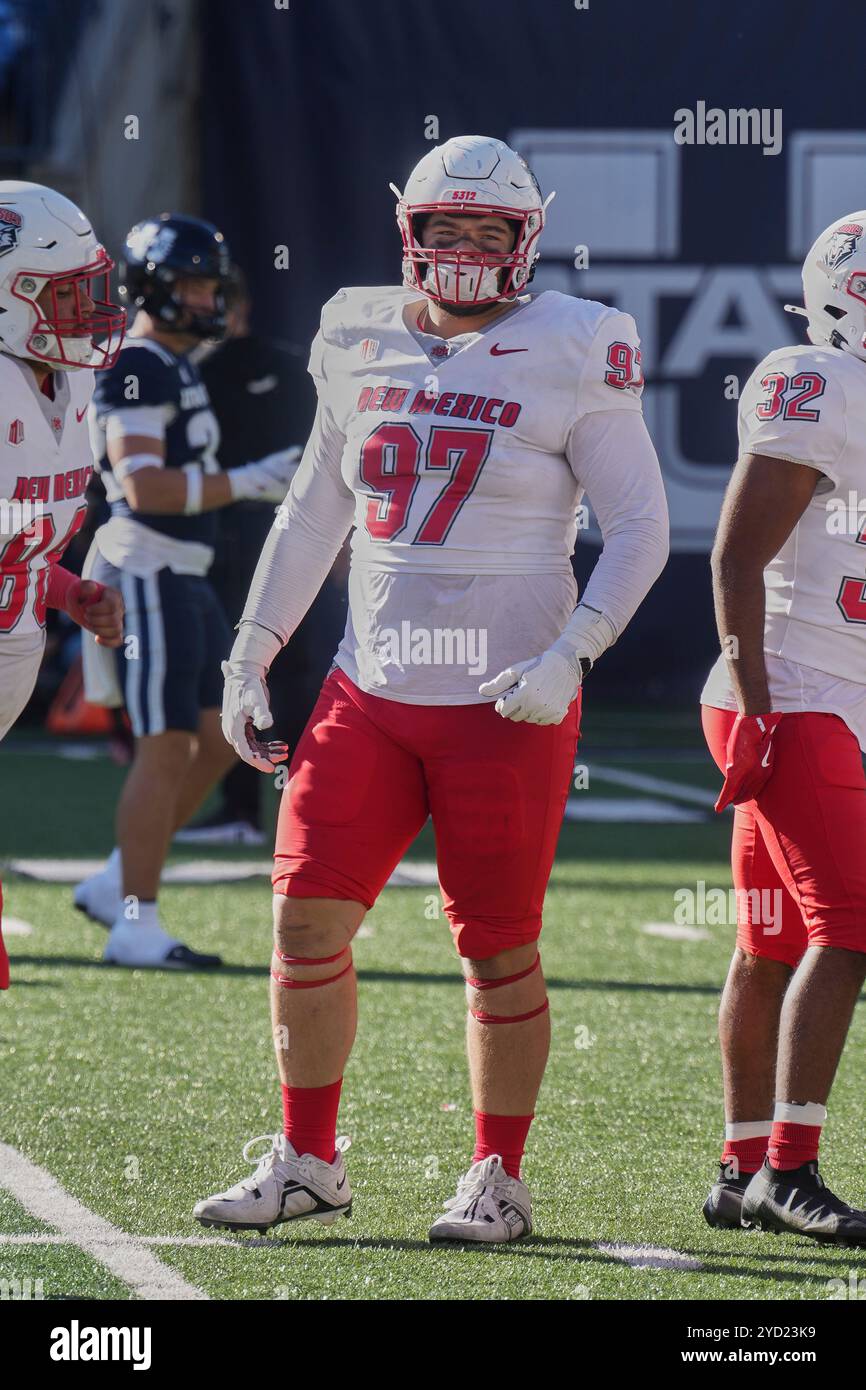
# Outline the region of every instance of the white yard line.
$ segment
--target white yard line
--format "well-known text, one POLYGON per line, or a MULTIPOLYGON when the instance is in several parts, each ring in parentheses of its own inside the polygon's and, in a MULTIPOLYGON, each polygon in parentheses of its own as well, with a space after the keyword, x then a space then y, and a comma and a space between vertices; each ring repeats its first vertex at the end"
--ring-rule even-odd
POLYGON ((148 1248, 142 1239, 126 1234, 89 1209, 67 1192, 47 1170, 32 1162, 12 1146, 0 1143, 0 1183, 30 1215, 54 1227, 61 1237, 77 1246, 103 1265, 143 1300, 208 1300, 208 1295, 160 1261, 148 1248))
MULTIPOLYGON (((169 864, 163 872, 162 879, 163 884, 202 885, 225 882, 240 882, 255 878, 270 878, 274 860, 205 859, 169 864)), ((0 868, 43 883, 74 884, 102 869, 105 861, 100 859, 55 858, 51 859, 35 858, 14 858, 0 863, 0 868)), ((388 881, 388 886, 436 886, 438 881, 436 864, 432 862, 406 859, 396 868, 388 881)))
POLYGON ((698 941, 710 939, 711 933, 703 928, 683 924, 651 922, 642 925, 641 932, 652 936, 676 940, 698 941))
POLYGON ((33 928, 32 924, 16 917, 3 916, 2 921, 2 929, 5 935, 10 936, 32 936, 33 928))
MULTIPOLYGON (((138 1236, 134 1238, 139 1244, 147 1246, 176 1246, 180 1247, 225 1246, 240 1249, 263 1245, 283 1246, 284 1239, 260 1236, 251 1240, 247 1235, 239 1234, 232 1236, 138 1236)), ((20 1233, 16 1234, 0 1234, 0 1246, 56 1246, 78 1244, 72 1236, 50 1233, 20 1233)), ((117 1234, 122 1242, 131 1239, 118 1230, 117 1234)))
POLYGON ((668 800, 643 795, 639 797, 592 796, 585 792, 569 798, 565 811, 565 819, 570 822, 577 821, 600 823, 702 823, 706 819, 704 814, 668 800))
POLYGON ((614 1243, 594 1242, 596 1249, 635 1268, 670 1269, 698 1272, 705 1267, 701 1261, 672 1249, 647 1245, 630 1245, 618 1242, 614 1243))
POLYGON ((677 800, 705 807, 713 807, 719 793, 702 788, 647 774, 590 762, 589 767, 589 778, 591 783, 593 779, 613 785, 623 786, 635 790, 669 796, 677 800))

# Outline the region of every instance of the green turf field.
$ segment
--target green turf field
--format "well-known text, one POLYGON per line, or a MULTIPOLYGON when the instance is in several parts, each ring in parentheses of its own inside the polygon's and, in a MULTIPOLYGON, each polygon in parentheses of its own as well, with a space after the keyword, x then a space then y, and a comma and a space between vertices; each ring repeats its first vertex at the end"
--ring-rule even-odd
MULTIPOLYGON (((279 1111, 266 1008, 271 906, 267 881, 166 888, 165 924, 194 947, 222 952, 229 966, 214 977, 121 971, 99 963, 106 934, 71 908, 71 889, 4 872, 5 914, 31 924, 32 933, 9 937, 14 988, 0 1000, 0 1140, 49 1172, 86 1209, 113 1224, 115 1253, 146 1248, 166 1272, 214 1299, 828 1299, 831 1279, 866 1278, 866 1256, 758 1233, 712 1232, 699 1213, 718 1151, 722 1117, 714 1014, 733 939, 729 927, 707 926, 707 939, 679 940, 647 935, 644 924, 673 922, 676 890, 697 884, 728 888, 727 820, 716 821, 694 801, 695 788, 716 788, 691 715, 665 720, 589 714, 579 759, 589 766, 588 795, 607 799, 660 795, 596 777, 596 764, 681 786, 695 822, 566 823, 547 901, 542 955, 550 989, 554 1042, 524 1172, 533 1193, 536 1234, 513 1248, 429 1248, 426 1229, 471 1157, 471 1110, 463 1054, 464 997, 444 917, 429 919, 430 888, 387 888, 354 947, 360 990, 360 1035, 346 1075, 339 1130, 352 1140, 347 1162, 355 1195, 353 1218, 327 1229, 310 1222, 272 1239, 203 1232, 191 1218, 193 1202, 243 1175, 242 1143, 278 1128, 279 1111)), ((99 856, 111 847, 111 812, 121 773, 106 760, 69 761, 46 742, 21 752, 21 735, 1 752, 3 859, 99 856)), ((44 1298, 136 1296, 103 1247, 37 1219, 6 1191, 0 1158, 0 1281, 39 1281, 44 1298)), ((824 1173, 847 1200, 863 1205, 861 1069, 866 1013, 860 1006, 832 1098, 824 1148, 824 1173)), ((174 859, 263 859, 267 851, 194 851, 174 859)), ((433 859, 429 827, 412 850, 414 858, 433 859)))

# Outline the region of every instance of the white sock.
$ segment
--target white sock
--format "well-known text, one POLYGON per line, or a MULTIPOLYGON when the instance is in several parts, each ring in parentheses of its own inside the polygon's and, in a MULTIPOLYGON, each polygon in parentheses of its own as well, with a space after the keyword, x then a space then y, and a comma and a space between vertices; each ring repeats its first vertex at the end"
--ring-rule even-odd
POLYGON ((139 902, 138 907, 138 917, 130 919, 135 922, 137 926, 147 928, 159 927, 158 906, 156 901, 150 902, 139 902))
POLYGON ((765 1121, 726 1123, 725 1128, 725 1138, 730 1141, 744 1140, 763 1137, 769 1138, 772 1128, 772 1118, 765 1121))
POLYGON ((775 1101, 774 1123, 788 1123, 806 1126, 821 1127, 825 1125, 827 1117, 827 1108, 818 1103, 808 1103, 798 1104, 775 1101))

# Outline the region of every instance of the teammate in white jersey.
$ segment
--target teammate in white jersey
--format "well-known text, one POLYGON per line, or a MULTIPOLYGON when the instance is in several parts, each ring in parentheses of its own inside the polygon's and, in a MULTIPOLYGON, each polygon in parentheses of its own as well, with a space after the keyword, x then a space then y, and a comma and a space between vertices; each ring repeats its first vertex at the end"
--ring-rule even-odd
POLYGON ((355 982, 349 943, 402 855, 432 814, 444 904, 469 989, 468 1051, 476 1118, 475 1158, 430 1238, 506 1242, 531 1231, 530 1199, 519 1166, 550 1044, 546 991, 537 948, 543 900, 573 769, 582 676, 622 631, 662 568, 667 554, 667 514, 658 463, 641 415, 642 376, 637 331, 628 314, 558 293, 527 293, 546 206, 527 164, 499 140, 467 135, 430 151, 413 172, 396 210, 404 244, 403 287, 340 290, 325 306, 310 362, 320 403, 303 461, 258 565, 226 675, 225 734, 246 760, 268 772, 286 749, 258 738, 270 725, 265 680, 269 665, 305 613, 353 524, 350 615, 334 664, 290 767, 277 831, 272 1011, 281 1077, 285 1127, 251 1179, 195 1207, 203 1224, 258 1228, 308 1216, 329 1222, 352 1205, 335 1131, 342 1075, 355 1029, 355 982), (598 516, 605 547, 579 605, 570 561, 584 492, 598 516))
POLYGON ((757 1224, 833 1242, 866 1245, 866 1212, 853 1210, 827 1190, 817 1171, 818 1145, 828 1097, 866 969, 866 791, 861 754, 866 748, 866 211, 852 214, 824 230, 810 250, 803 268, 804 303, 811 345, 777 349, 759 364, 742 394, 739 416, 740 456, 725 500, 713 560, 716 612, 723 651, 701 694, 706 738, 726 781, 716 809, 735 804, 731 863, 738 901, 738 940, 719 1012, 727 1122, 721 1174, 703 1210, 711 1225, 757 1224))
MULTIPOLYGON (((119 646, 122 636, 122 600, 115 589, 80 579, 58 563, 86 516, 85 488, 93 466, 86 416, 94 384, 93 370, 110 366, 120 349, 126 313, 108 300, 108 275, 113 265, 84 215, 72 202, 48 187, 20 181, 2 181, 0 185, 0 394, 4 406, 0 429, 0 738, 4 737, 30 698, 43 656, 47 607, 62 608, 106 646, 119 646)), ((0 989, 8 986, 8 965, 0 934, 0 989)))

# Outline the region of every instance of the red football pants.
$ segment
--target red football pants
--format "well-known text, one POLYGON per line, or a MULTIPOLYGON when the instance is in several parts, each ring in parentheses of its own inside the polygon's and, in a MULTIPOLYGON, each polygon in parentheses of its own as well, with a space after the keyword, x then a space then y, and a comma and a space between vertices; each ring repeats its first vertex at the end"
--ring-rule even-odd
MULTIPOLYGON (((746 952, 796 965, 808 945, 833 947, 866 952, 866 782, 858 741, 840 717, 823 712, 784 713, 773 737, 773 772, 758 797, 735 808, 731 853, 733 881, 738 893, 737 944, 746 952), (781 921, 761 910, 762 890, 777 895, 781 921)), ((702 706, 702 724, 710 751, 719 768, 724 770, 726 741, 736 717, 734 712, 702 706)))
POLYGON ((539 726, 502 719, 492 703, 460 706, 424 706, 397 702, 363 692, 338 668, 329 675, 292 759, 279 813, 273 877, 274 891, 297 897, 331 897, 358 901, 370 907, 430 815, 435 830, 438 872, 445 910, 459 955, 481 959, 537 939, 541 929, 542 907, 571 780, 579 726, 580 693, 560 726, 539 726))

